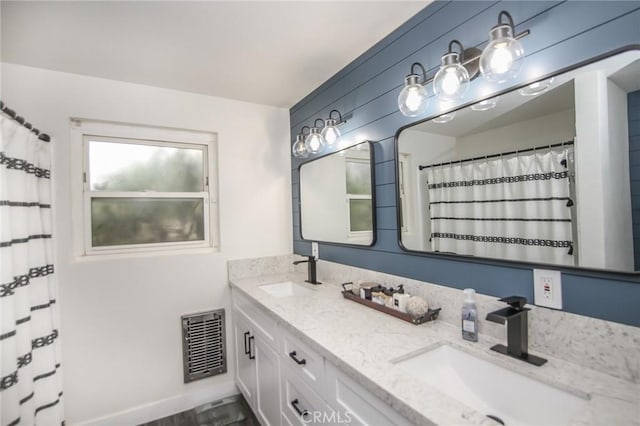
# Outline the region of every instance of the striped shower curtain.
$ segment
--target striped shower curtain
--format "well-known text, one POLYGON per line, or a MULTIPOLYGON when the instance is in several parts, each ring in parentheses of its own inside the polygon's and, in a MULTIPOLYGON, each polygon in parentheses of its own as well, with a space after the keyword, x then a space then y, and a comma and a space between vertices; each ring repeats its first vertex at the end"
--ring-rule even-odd
POLYGON ((427 169, 430 228, 428 237, 433 251, 533 262, 574 265, 571 207, 573 203, 570 197, 569 174, 567 159, 572 147, 537 152, 435 166, 427 169))
POLYGON ((2 426, 17 425, 63 425, 62 386, 60 363, 59 317, 56 302, 56 282, 54 273, 51 230, 51 221, 50 144, 10 117, 0 114, 1 135, 0 144, 0 421, 2 426))

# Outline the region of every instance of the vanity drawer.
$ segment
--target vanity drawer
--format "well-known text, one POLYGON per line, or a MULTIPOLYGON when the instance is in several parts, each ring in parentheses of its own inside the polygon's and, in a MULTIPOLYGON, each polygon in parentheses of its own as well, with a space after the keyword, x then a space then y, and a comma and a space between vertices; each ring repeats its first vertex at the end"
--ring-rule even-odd
POLYGON ((281 405, 283 417, 288 421, 282 423, 297 426, 301 426, 313 423, 313 417, 319 415, 315 413, 324 413, 326 410, 326 405, 323 399, 306 384, 299 377, 297 373, 289 367, 282 367, 281 387, 282 401, 281 405), (300 414, 305 412, 303 419, 300 414))
POLYGON ((412 424, 380 399, 371 393, 361 385, 331 364, 327 362, 326 369, 326 403, 332 410, 341 414, 345 420, 342 424, 363 426, 368 425, 374 426, 384 425, 408 426, 412 424))
POLYGON ((279 335, 277 322, 271 317, 260 309, 257 305, 237 290, 233 289, 232 292, 233 307, 242 313, 248 318, 256 333, 260 335, 265 342, 273 349, 277 352, 279 352, 279 335))
POLYGON ((282 341, 281 364, 288 366, 300 378, 321 397, 324 398, 324 358, 299 339, 293 336, 291 333, 283 331, 282 336, 282 341))

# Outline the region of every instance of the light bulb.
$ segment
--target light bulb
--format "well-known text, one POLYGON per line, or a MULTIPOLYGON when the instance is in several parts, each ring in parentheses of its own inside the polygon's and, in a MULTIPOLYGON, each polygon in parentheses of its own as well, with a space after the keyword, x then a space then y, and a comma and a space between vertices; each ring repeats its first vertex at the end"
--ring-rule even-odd
POLYGON ((324 139, 320 133, 319 129, 316 127, 311 127, 310 134, 306 137, 305 144, 307 151, 312 154, 316 154, 322 150, 325 144, 324 139))
POLYGON ((307 158, 309 154, 306 148, 304 141, 304 137, 301 133, 296 136, 296 140, 293 145, 292 150, 293 156, 297 158, 307 158))
POLYGON ((440 100, 445 102, 458 100, 464 97, 469 87, 469 74, 465 67, 460 64, 458 53, 453 52, 444 55, 442 58, 442 63, 440 68, 434 78, 433 85, 434 91, 440 100))
POLYGON ((325 121, 325 125, 322 130, 321 134, 325 140, 328 146, 332 146, 340 138, 341 134, 337 127, 337 123, 335 119, 328 119, 325 121))
POLYGON ((426 112, 428 105, 428 96, 426 90, 418 80, 418 75, 412 74, 405 78, 405 86, 400 93, 398 99, 398 105, 402 114, 409 117, 413 117, 424 114, 426 112))
POLYGON ((500 25, 491 29, 490 36, 490 42, 483 51, 480 60, 480 72, 487 81, 501 83, 505 82, 516 77, 521 65, 524 53, 521 43, 513 37, 511 25, 500 25))

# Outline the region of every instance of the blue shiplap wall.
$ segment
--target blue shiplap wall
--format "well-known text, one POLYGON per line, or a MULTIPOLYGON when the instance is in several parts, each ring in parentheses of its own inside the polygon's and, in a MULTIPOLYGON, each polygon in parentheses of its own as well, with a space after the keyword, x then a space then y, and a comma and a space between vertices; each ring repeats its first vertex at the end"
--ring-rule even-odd
POLYGON ((627 95, 629 126, 629 144, 632 208, 632 214, 634 243, 634 261, 636 270, 640 269, 640 91, 635 91, 627 95))
MULTIPOLYGON (((331 109, 354 114, 342 128, 344 141, 341 147, 348 146, 362 139, 375 141, 376 206, 378 239, 373 247, 352 247, 320 243, 320 258, 331 261, 458 288, 473 287, 482 293, 500 297, 519 293, 533 301, 532 268, 521 265, 495 262, 491 264, 462 260, 450 257, 415 254, 402 251, 397 241, 394 147, 394 138, 398 129, 416 120, 402 116, 397 109, 397 97, 412 63, 418 61, 427 66, 429 75, 433 75, 450 40, 458 38, 466 47, 475 46, 482 47, 487 43, 489 29, 496 24, 498 13, 506 9, 514 18, 517 32, 530 28, 531 35, 521 40, 527 56, 518 80, 509 85, 489 85, 480 78, 473 81, 465 102, 519 85, 625 46, 640 45, 640 3, 636 1, 574 1, 568 2, 546 1, 439 1, 431 4, 355 60, 290 109, 292 140, 304 125, 311 125, 316 117, 326 117, 331 109)), ((640 278, 621 274, 563 271, 564 310, 571 312, 640 326, 640 315, 636 315, 640 294, 640 278)), ((294 253, 311 254, 310 242, 301 240, 299 218, 299 160, 294 159, 292 165, 293 213, 293 231, 294 253)), ((433 102, 424 118, 437 114, 437 102, 433 102)))

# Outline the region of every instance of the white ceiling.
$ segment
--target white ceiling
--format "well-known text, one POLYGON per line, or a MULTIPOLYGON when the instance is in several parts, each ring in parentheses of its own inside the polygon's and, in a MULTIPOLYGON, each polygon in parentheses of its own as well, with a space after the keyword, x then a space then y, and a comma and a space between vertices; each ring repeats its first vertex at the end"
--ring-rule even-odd
POLYGON ((290 107, 424 7, 430 1, 176 1, 42 1, 3 1, 1 5, 2 61, 55 70, 198 93, 282 107, 290 107))

